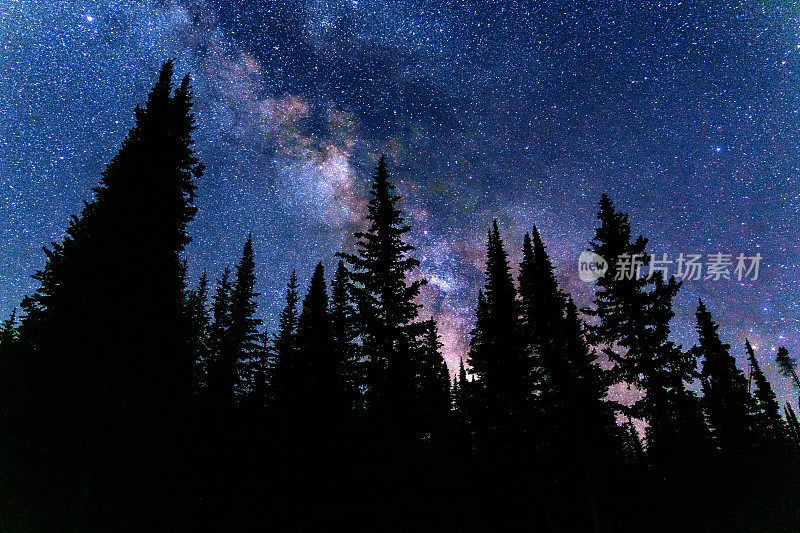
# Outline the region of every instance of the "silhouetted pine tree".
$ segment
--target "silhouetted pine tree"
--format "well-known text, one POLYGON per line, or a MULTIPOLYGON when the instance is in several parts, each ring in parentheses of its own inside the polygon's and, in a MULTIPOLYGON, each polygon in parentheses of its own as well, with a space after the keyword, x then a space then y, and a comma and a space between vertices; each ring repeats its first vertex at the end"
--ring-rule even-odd
POLYGON ((193 357, 187 353, 189 326, 184 307, 184 289, 180 255, 190 239, 185 228, 194 215, 195 180, 203 173, 192 147, 192 133, 195 127, 189 76, 174 89, 172 61, 165 63, 144 107, 135 109, 135 122, 94 191, 95 197, 70 224, 63 242, 46 251, 47 264, 34 276, 42 285, 22 303, 27 315, 20 330, 32 362, 38 369, 33 397, 25 399, 26 420, 36 420, 48 435, 38 434, 51 447, 65 446, 74 456, 60 465, 76 465, 82 477, 65 474, 75 493, 85 500, 80 506, 74 501, 70 513, 81 506, 92 523, 101 523, 115 512, 129 512, 131 522, 143 519, 140 505, 122 493, 134 493, 146 499, 157 498, 155 491, 143 487, 157 483, 167 491, 174 487, 176 472, 180 433, 191 395, 193 357), (119 478, 127 477, 129 482, 119 487, 119 478))
POLYGON ((642 390, 643 398, 630 409, 620 409, 636 417, 647 420, 647 448, 649 461, 665 475, 674 476, 677 472, 676 467, 687 468, 701 460, 706 436, 698 403, 693 393, 684 384, 696 378, 696 358, 693 353, 685 352, 669 339, 673 300, 680 286, 673 278, 665 281, 661 275, 643 276, 633 268, 624 267, 622 260, 631 265, 640 260, 643 269, 649 265, 650 258, 645 251, 648 240, 641 236, 632 241, 629 216, 616 210, 606 194, 601 198, 598 216, 600 224, 590 245, 592 251, 605 258, 609 266, 605 275, 598 279, 594 307, 585 312, 600 319, 589 328, 592 343, 606 345, 604 352, 615 365, 613 371, 618 382, 636 385, 642 390))
MULTIPOLYGON (((565 362, 563 351, 566 332, 564 328, 565 297, 558 287, 553 267, 537 228, 533 227, 533 240, 527 232, 523 241, 522 259, 520 263, 519 286, 522 337, 531 370, 527 386, 532 393, 536 389, 538 399, 545 416, 564 416, 554 408, 554 394, 558 394, 556 381, 560 377, 555 375, 565 362)), ((537 432, 541 438, 550 433, 549 432, 537 432)), ((541 420, 545 427, 549 426, 549 422, 541 420)))
POLYGON ((486 436, 490 438, 496 437, 507 443, 525 429, 520 422, 529 405, 531 365, 530 359, 526 356, 518 316, 517 292, 513 282, 506 252, 495 220, 488 234, 486 271, 484 290, 479 295, 475 327, 469 353, 468 363, 478 378, 475 384, 478 431, 488 432, 486 436))
POLYGON ((403 419, 409 414, 414 395, 412 346, 422 331, 422 325, 416 322, 419 306, 414 302, 424 281, 407 281, 408 274, 420 263, 410 255, 414 248, 405 241, 405 234, 411 229, 405 222, 398 204, 400 200, 391 181, 384 156, 382 156, 373 176, 367 218, 370 225, 367 231, 355 233, 357 252, 340 255, 350 266, 351 291, 356 309, 355 317, 361 344, 361 356, 367 360, 367 406, 372 414, 372 421, 393 427, 401 433, 407 433, 408 421, 403 419))
POLYGON ((199 279, 197 288, 187 291, 186 302, 187 313, 190 324, 189 352, 192 356, 194 361, 194 390, 196 394, 205 390, 208 385, 208 366, 210 351, 209 339, 210 325, 209 313, 207 308, 208 286, 207 274, 204 269, 199 279))
POLYGON ((11 315, 0 326, 0 352, 5 348, 7 349, 16 341, 18 337, 16 308, 12 310, 11 315))
POLYGON ((453 388, 454 394, 455 410, 463 416, 468 422, 469 418, 469 402, 470 384, 464 364, 463 358, 460 358, 458 374, 454 379, 454 383, 457 383, 457 387, 453 388))
POLYGON ((755 387, 752 393, 756 410, 755 415, 755 424, 760 439, 766 441, 782 441, 785 437, 785 424, 780 415, 778 402, 770 384, 761 370, 752 346, 747 338, 745 343, 750 369, 750 374, 749 378, 755 387))
POLYGON ((208 382, 209 398, 212 409, 217 411, 224 410, 231 406, 232 398, 229 385, 231 372, 229 368, 230 354, 231 301, 232 287, 230 280, 230 267, 226 266, 221 277, 217 281, 217 285, 212 303, 212 320, 209 333, 209 344, 210 352, 208 366, 208 382))
POLYGON ((786 418, 788 431, 791 438, 796 446, 800 446, 800 423, 790 403, 787 402, 784 406, 784 411, 786 418))
POLYGON ((561 327, 564 310, 564 295, 558 288, 553 267, 537 228, 533 227, 533 239, 526 233, 523 244, 523 253, 520 265, 519 288, 523 323, 529 337, 528 341, 532 349, 540 351, 547 349, 553 351, 552 343, 555 338, 554 330, 561 327))
MULTIPOLYGON (((478 294, 475 314, 476 318, 474 328, 470 331, 471 337, 467 363, 475 376, 480 377, 480 372, 485 372, 491 358, 492 343, 489 331, 491 326, 487 301, 482 288, 478 294)), ((478 409, 478 403, 485 399, 482 393, 485 383, 480 383, 476 378, 472 383, 472 406, 475 410, 472 414, 472 421, 477 424, 485 414, 478 409)), ((466 381, 461 381, 462 395, 467 396, 466 381)))
POLYGON ((302 304, 298 327, 298 358, 303 379, 296 384, 302 388, 297 393, 300 401, 305 406, 301 411, 311 425, 334 424, 342 419, 344 407, 343 388, 340 382, 340 370, 334 349, 328 306, 328 298, 323 265, 319 263, 314 272, 307 292, 302 304))
POLYGON ((268 394, 269 381, 272 374, 272 366, 273 356, 271 340, 268 332, 265 327, 264 331, 257 335, 257 343, 254 349, 250 355, 246 370, 248 383, 247 402, 251 407, 257 411, 262 411, 267 407, 269 399, 268 394))
POLYGON ((761 371, 754 349, 747 338, 745 343, 750 369, 749 377, 752 395, 753 423, 755 431, 754 439, 757 447, 750 455, 747 462, 753 467, 752 475, 748 476, 747 483, 753 487, 753 491, 756 496, 754 503, 761 515, 761 521, 770 516, 780 516, 783 523, 788 524, 796 523, 797 511, 785 512, 795 508, 796 494, 800 472, 798 468, 798 443, 794 437, 792 424, 798 421, 790 419, 788 409, 786 422, 781 418, 776 397, 769 382, 761 371))
POLYGON ((285 306, 280 314, 278 331, 273 342, 275 361, 272 379, 270 385, 274 402, 274 408, 278 411, 279 415, 288 416, 287 410, 293 405, 300 375, 299 363, 297 359, 298 344, 297 331, 299 315, 298 305, 299 299, 297 288, 297 273, 293 270, 287 285, 285 300, 285 306))
POLYGON ((796 360, 790 356, 788 350, 782 346, 778 348, 776 355, 776 362, 781 373, 783 375, 792 379, 794 385, 800 392, 800 377, 798 374, 796 364, 797 366, 796 360))
POLYGON ((236 268, 236 280, 231 293, 230 330, 230 362, 225 364, 230 367, 230 380, 229 384, 232 398, 245 392, 240 390, 241 384, 241 375, 246 369, 244 365, 249 364, 251 357, 257 349, 258 335, 258 327, 263 322, 259 319, 254 317, 257 306, 256 299, 258 295, 255 291, 255 267, 252 243, 252 236, 248 235, 243 250, 242 256, 236 268))
POLYGON ((641 376, 640 360, 648 355, 637 345, 637 333, 642 329, 640 311, 647 303, 645 295, 652 281, 638 275, 630 276, 631 269, 624 270, 617 262, 620 257, 640 259, 643 266, 650 262, 645 250, 648 240, 641 236, 632 241, 631 229, 628 214, 617 211, 607 195, 603 193, 597 218, 600 223, 590 244, 590 250, 602 257, 608 262, 608 271, 596 281, 594 309, 586 309, 587 314, 601 318, 599 324, 591 328, 592 340, 596 343, 602 343, 610 345, 604 352, 616 363, 621 379, 636 384, 641 376), (621 354, 612 348, 615 343, 623 349, 621 354))
POLYGON ((345 406, 345 412, 354 415, 363 411, 363 405, 361 391, 361 387, 364 383, 364 369, 358 357, 358 349, 354 342, 356 336, 355 313, 351 299, 349 274, 343 262, 339 260, 331 286, 330 313, 331 332, 334 355, 337 362, 340 383, 343 387, 345 406))
POLYGON ((674 315, 672 302, 679 286, 672 278, 666 283, 660 275, 654 278, 654 287, 648 295, 649 301, 646 308, 640 311, 648 318, 640 325, 644 328, 639 335, 640 349, 651 356, 642 358, 639 367, 642 373, 641 383, 648 393, 634 409, 635 413, 646 418, 648 422, 646 432, 648 457, 661 476, 672 481, 678 481, 689 472, 695 471, 708 460, 711 450, 710 435, 706 426, 700 401, 686 385, 699 377, 697 366, 697 354, 691 350, 686 351, 669 339, 670 322, 674 315))
POLYGON ((703 365, 701 374, 703 390, 703 402, 709 423, 717 446, 725 453, 739 454, 751 446, 753 438, 752 400, 747 391, 747 382, 741 370, 737 368, 735 359, 729 353, 730 346, 721 341, 717 331, 719 326, 712 320, 711 314, 700 300, 696 314, 697 320, 698 344, 695 348, 697 354, 703 358, 703 365))
POLYGON ((418 425, 423 433, 433 435, 441 434, 448 422, 450 411, 450 383, 449 372, 441 352, 442 343, 440 342, 435 321, 431 320, 427 322, 427 331, 418 350, 416 374, 416 393, 418 420, 418 425))
POLYGON ((599 528, 598 497, 603 491, 602 481, 623 459, 623 435, 616 425, 613 406, 604 400, 608 386, 603 372, 595 362, 596 356, 583 339, 583 326, 573 302, 562 293, 558 286, 554 269, 538 231, 534 226, 532 241, 526 233, 520 267, 520 290, 523 328, 529 343, 529 353, 535 357, 539 378, 536 387, 541 405, 538 440, 542 460, 537 468, 539 477, 547 476, 552 486, 546 490, 562 490, 552 501, 561 508, 554 516, 562 528, 599 528), (569 496, 585 493, 586 497, 575 500, 569 496))
POLYGON ((473 446, 471 429, 473 416, 471 399, 472 385, 467 376, 466 370, 464 366, 463 358, 460 358, 458 370, 453 379, 451 390, 452 413, 451 415, 452 425, 454 429, 454 442, 459 450, 466 451, 471 451, 473 446))
POLYGON ((595 237, 590 243, 590 249, 608 262, 608 271, 597 280, 593 308, 584 309, 586 313, 599 319, 589 330, 593 343, 606 345, 604 352, 615 365, 616 380, 643 386, 641 382, 646 379, 644 375, 652 366, 652 343, 640 341, 640 337, 648 326, 645 311, 649 304, 648 289, 653 282, 617 265, 618 258, 639 259, 645 265, 650 260, 644 251, 648 241, 641 236, 632 242, 630 223, 627 214, 617 211, 608 196, 603 194, 600 203, 600 210, 597 216, 600 224, 595 231, 595 237))

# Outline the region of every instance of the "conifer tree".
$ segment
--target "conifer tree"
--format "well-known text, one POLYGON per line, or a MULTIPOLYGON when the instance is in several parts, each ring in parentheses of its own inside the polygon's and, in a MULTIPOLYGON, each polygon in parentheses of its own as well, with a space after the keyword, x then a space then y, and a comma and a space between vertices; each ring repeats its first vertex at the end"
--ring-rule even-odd
POLYGON ((698 305, 696 315, 697 319, 698 345, 694 348, 698 354, 703 357, 703 366, 701 374, 703 390, 703 401, 711 429, 718 447, 725 452, 741 453, 752 444, 752 430, 753 426, 752 411, 752 401, 747 391, 747 382, 742 372, 737 368, 735 360, 729 353, 730 346, 721 341, 718 334, 718 326, 712 319, 709 311, 701 300, 698 305))
POLYGON ((769 441, 781 441, 785 436, 785 425, 780 415, 778 402, 770 384, 761 370, 753 348, 747 338, 745 343, 750 369, 750 381, 754 382, 755 388, 753 392, 755 412, 755 422, 760 438, 769 441))
POLYGON ((596 355, 584 341, 584 329, 574 304, 558 287, 554 268, 538 231, 534 226, 533 240, 526 233, 520 270, 520 290, 523 326, 529 345, 529 353, 536 358, 539 377, 536 387, 541 405, 538 444, 542 458, 538 468, 540 477, 547 476, 553 485, 568 493, 585 492, 588 498, 569 503, 565 493, 562 515, 575 515, 572 519, 564 517, 563 527, 598 529, 597 495, 602 492, 601 480, 623 457, 624 435, 617 429, 612 405, 604 401, 608 385, 604 373, 595 361, 596 355))
POLYGON ((23 325, 28 340, 43 354, 62 354, 76 366, 88 357, 87 366, 113 374, 92 379, 90 370, 77 377, 88 388, 111 379, 116 381, 115 392, 138 402, 171 404, 175 394, 185 399, 191 380, 191 361, 180 344, 188 329, 184 317, 180 253, 190 240, 185 228, 194 215, 194 181, 203 171, 194 154, 191 135, 195 127, 192 112, 192 95, 188 76, 173 90, 173 63, 166 62, 144 108, 136 107, 135 123, 118 152, 103 172, 101 183, 94 191, 96 196, 71 223, 64 242, 47 251, 48 263, 34 276, 42 285, 25 303, 27 315, 23 325), (145 383, 133 375, 132 369, 147 375, 145 383), (120 280, 125 280, 127 291, 118 291, 120 280), (152 379, 158 374, 172 376, 167 379, 152 379), (123 346, 117 339, 129 339, 123 346), (162 387, 158 392, 147 387, 162 387))
POLYGON ((587 315, 600 317, 599 324, 591 329, 593 342, 608 344, 606 355, 617 364, 621 378, 635 384, 641 374, 639 360, 645 356, 637 346, 637 335, 642 328, 641 308, 647 304, 645 295, 652 281, 636 274, 635 269, 624 269, 619 258, 628 258, 632 266, 634 258, 641 261, 642 267, 650 262, 645 250, 648 240, 640 236, 633 241, 628 214, 616 210, 608 195, 602 194, 598 216, 600 224, 596 229, 594 238, 590 243, 590 249, 608 262, 608 271, 597 280, 593 309, 586 309, 587 315), (612 348, 613 343, 624 349, 621 354, 612 348))
POLYGON ((790 436, 796 447, 800 446, 800 423, 790 403, 787 402, 784 406, 784 411, 787 423, 787 428, 790 436))
POLYGON ((384 156, 382 156, 373 176, 367 218, 369 229, 355 234, 358 240, 355 253, 339 254, 350 267, 351 290, 356 310, 356 322, 361 343, 361 355, 367 362, 367 405, 375 421, 388 424, 402 430, 406 423, 396 421, 409 412, 409 402, 414 396, 413 370, 411 347, 422 331, 422 325, 416 322, 419 307, 415 301, 423 280, 408 281, 408 274, 420 264, 411 254, 413 248, 404 237, 410 230, 398 205, 400 200, 391 181, 384 156))
POLYGON ((205 269, 199 279, 197 287, 187 292, 186 301, 187 314, 191 329, 189 352, 192 356, 194 361, 194 389, 196 393, 206 388, 208 384, 209 342, 210 321, 207 307, 208 289, 208 279, 205 269))
POLYGON ((427 330, 418 351, 416 374, 417 392, 416 390, 417 406, 416 410, 419 414, 420 424, 423 432, 432 434, 441 431, 445 425, 450 411, 450 382, 449 373, 444 359, 441 353, 442 344, 439 338, 435 321, 431 320, 427 322, 427 330))
POLYGON ((792 379, 794 385, 800 390, 800 377, 798 374, 796 366, 796 360, 790 356, 788 351, 784 346, 780 346, 776 354, 776 362, 778 365, 779 370, 783 375, 792 379))
POLYGON ((297 359, 297 352, 298 346, 297 331, 299 315, 298 305, 299 299, 296 273, 293 269, 288 283, 285 298, 285 305, 279 317, 278 331, 273 342, 275 361, 273 376, 271 383, 272 394, 275 401, 275 408, 279 410, 285 410, 291 405, 295 397, 297 382, 300 378, 299 373, 299 363, 297 359))
POLYGON ((0 351, 11 346, 16 340, 18 336, 16 308, 12 310, 11 315, 0 326, 0 351))
POLYGON ((458 388, 454 388, 455 394, 456 410, 461 413, 468 421, 469 417, 469 401, 470 385, 464 364, 463 358, 459 358, 459 369, 456 378, 458 384, 458 388))
POLYGON ((212 303, 212 320, 209 330, 209 346, 210 352, 208 366, 209 397, 213 408, 217 410, 227 409, 231 404, 232 400, 229 386, 230 372, 228 366, 228 356, 230 352, 231 302, 232 285, 230 279, 230 267, 226 265, 221 276, 217 281, 217 285, 212 303))
POLYGON ((645 387, 646 395, 632 411, 648 420, 646 431, 648 458, 664 478, 675 480, 707 461, 711 452, 710 434, 704 420, 701 403, 693 391, 685 384, 698 379, 697 360, 698 354, 691 350, 684 351, 681 346, 669 340, 670 322, 674 315, 672 302, 680 285, 672 279, 665 283, 662 276, 656 276, 647 307, 640 311, 648 317, 639 336, 639 351, 644 354, 638 365, 641 372, 640 384, 645 387))
POLYGON ((605 453, 611 453, 615 451, 610 445, 616 434, 613 410, 604 400, 607 390, 607 384, 602 370, 596 363, 596 355, 586 344, 584 337, 584 326, 578 315, 576 306, 570 297, 566 299, 563 323, 559 328, 562 332, 559 341, 560 353, 548 364, 551 386, 559 397, 558 403, 580 421, 578 431, 586 435, 585 439, 597 448, 604 439, 606 443, 605 453))
POLYGON ((627 269, 622 262, 627 259, 632 265, 634 260, 640 261, 643 267, 649 263, 649 257, 646 252, 647 239, 641 236, 632 241, 630 222, 627 214, 616 210, 608 196, 603 194, 600 203, 600 210, 597 216, 600 224, 590 245, 592 251, 607 260, 608 268, 606 274, 598 279, 595 294, 594 309, 586 309, 587 315, 600 317, 600 321, 591 331, 595 342, 607 344, 606 354, 615 363, 620 379, 637 384, 644 378, 643 374, 652 366, 646 359, 652 355, 649 351, 652 347, 647 345, 639 338, 647 327, 645 310, 649 304, 648 291, 654 281, 642 276, 633 268, 627 269), (622 350, 615 350, 614 345, 622 350))
POLYGON ((340 383, 343 388, 345 407, 345 412, 354 414, 362 411, 361 387, 364 383, 364 369, 358 357, 358 348, 354 342, 356 336, 355 315, 350 292, 351 288, 348 272, 343 261, 339 260, 331 285, 330 315, 331 333, 334 356, 337 362, 340 383))
POLYGON ((303 411, 307 417, 313 417, 319 423, 323 420, 330 423, 333 418, 340 419, 343 409, 342 388, 339 381, 340 371, 332 341, 331 324, 328 308, 328 298, 323 266, 320 262, 315 269, 307 292, 303 302, 298 324, 298 358, 303 380, 296 384, 302 387, 297 394, 304 406, 303 411))
POLYGON ((541 408, 555 416, 552 403, 559 387, 557 374, 565 363, 563 351, 566 333, 565 328, 565 297, 558 287, 553 266, 537 228, 533 227, 533 239, 526 233, 523 243, 522 259, 520 265, 519 284, 522 333, 532 370, 528 387, 538 391, 539 399, 546 403, 541 408))
POLYGON ((255 291, 255 265, 252 244, 252 235, 248 235, 243 250, 242 256, 236 268, 236 280, 231 292, 230 326, 229 330, 230 340, 230 359, 225 366, 230 368, 230 390, 232 399, 236 394, 240 386, 240 374, 244 369, 243 365, 248 362, 256 349, 258 340, 258 328, 261 324, 261 320, 254 317, 257 306, 256 299, 258 295, 255 291))
POLYGON ((265 327, 264 331, 257 335, 257 343, 250 357, 246 368, 248 383, 248 404, 258 411, 264 410, 268 404, 268 385, 271 374, 273 357, 270 337, 268 332, 265 327))
POLYGON ((530 396, 531 363, 525 354, 518 316, 517 292, 512 279, 506 251, 495 220, 488 234, 486 271, 484 289, 479 295, 475 326, 468 361, 477 378, 476 389, 481 431, 495 433, 502 439, 515 438, 511 435, 525 429, 519 425, 520 418, 528 407, 530 396))
POLYGON ((617 382, 637 386, 642 392, 642 399, 631 408, 622 410, 647 421, 648 458, 662 472, 676 472, 676 467, 688 468, 690 463, 700 460, 701 453, 691 455, 686 451, 693 448, 702 449, 706 437, 699 406, 694 395, 684 384, 696 378, 696 353, 684 351, 669 339, 670 321, 674 315, 673 300, 681 285, 672 278, 665 280, 662 275, 644 275, 651 259, 646 252, 647 239, 641 236, 633 240, 628 215, 618 211, 605 193, 601 198, 598 216, 600 224, 590 245, 591 250, 605 259, 609 267, 605 275, 598 279, 593 308, 586 310, 587 314, 599 318, 589 329, 592 343, 605 345, 604 353, 615 365, 613 371, 617 382))
POLYGON ((531 345, 539 350, 545 349, 548 339, 552 338, 553 329, 560 327, 562 323, 564 304, 564 295, 558 288, 553 267, 537 228, 533 226, 533 239, 526 233, 523 244, 523 253, 520 265, 519 287, 523 322, 527 331, 531 345))
MULTIPOLYGON (((92 199, 70 223, 63 241, 45 250, 47 262, 34 277, 41 285, 23 304, 26 314, 20 329, 31 364, 38 367, 33 400, 26 400, 25 409, 36 413, 26 418, 49 428, 49 442, 59 442, 92 464, 94 487, 75 487, 73 492, 93 502, 112 496, 104 487, 116 477, 132 474, 126 490, 154 499, 155 494, 136 484, 151 474, 157 478, 177 474, 175 456, 184 457, 177 445, 190 400, 193 369, 192 354, 188 353, 190 329, 185 310, 181 254, 190 239, 186 230, 196 211, 194 180, 201 176, 203 168, 194 154, 192 135, 195 128, 189 76, 185 77, 178 87, 173 86, 173 62, 165 62, 144 106, 135 108, 135 122, 105 171, 92 199), (84 440, 80 441, 65 436, 77 430, 84 440)), ((131 500, 121 496, 109 505, 132 506, 131 500)))

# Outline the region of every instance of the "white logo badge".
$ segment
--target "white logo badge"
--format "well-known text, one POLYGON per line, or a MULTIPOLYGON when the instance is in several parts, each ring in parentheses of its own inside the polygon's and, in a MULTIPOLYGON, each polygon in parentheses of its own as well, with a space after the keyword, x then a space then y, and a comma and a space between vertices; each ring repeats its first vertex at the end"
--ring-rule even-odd
POLYGON ((608 270, 608 264, 604 258, 590 251, 583 251, 578 258, 578 272, 581 280, 588 283, 596 280, 604 276, 608 270))

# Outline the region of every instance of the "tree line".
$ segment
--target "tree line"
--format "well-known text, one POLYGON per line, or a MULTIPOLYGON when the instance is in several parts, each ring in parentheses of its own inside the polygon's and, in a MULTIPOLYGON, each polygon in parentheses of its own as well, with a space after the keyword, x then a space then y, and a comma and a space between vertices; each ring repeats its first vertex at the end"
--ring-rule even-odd
MULTIPOLYGON (((670 339, 673 301, 681 286, 674 278, 617 276, 615 264, 597 282, 593 304, 581 310, 559 285, 555 269, 537 227, 523 237, 516 277, 496 220, 487 233, 485 283, 478 295, 471 344, 451 381, 435 321, 421 319, 418 298, 424 280, 411 280, 417 265, 406 221, 384 157, 371 178, 366 226, 352 250, 341 252, 332 276, 320 262, 307 282, 290 273, 276 332, 267 332, 258 316, 253 238, 247 236, 238 264, 190 283, 184 253, 202 166, 193 149, 192 93, 188 75, 177 86, 168 60, 113 160, 80 215, 72 218, 63 241, 45 249, 47 264, 33 276, 40 285, 0 327, 0 443, 3 452, 1 524, 4 530, 243 529, 314 530, 335 525, 358 530, 466 530, 517 529, 555 531, 702 530, 792 530, 798 522, 800 424, 790 402, 781 407, 749 341, 744 341, 749 367, 745 375, 719 334, 717 322, 701 300, 696 309, 698 343, 687 350, 670 339), (637 400, 624 406, 607 398, 611 386, 633 388, 637 400)), ((603 194, 590 250, 605 258, 639 254, 647 265, 646 238, 634 234, 628 217, 603 194)), ((796 363, 784 347, 777 351, 778 368, 800 389, 796 363)))

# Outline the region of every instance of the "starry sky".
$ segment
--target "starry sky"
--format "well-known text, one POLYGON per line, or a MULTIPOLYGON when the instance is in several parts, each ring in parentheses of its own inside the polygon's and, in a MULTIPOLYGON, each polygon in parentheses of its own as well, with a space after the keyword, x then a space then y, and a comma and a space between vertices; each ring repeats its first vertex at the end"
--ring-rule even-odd
POLYGON ((721 332, 744 368, 743 338, 750 338, 767 373, 783 399, 791 394, 788 381, 778 375, 772 361, 775 348, 784 343, 794 356, 800 348, 800 215, 800 14, 796 3, 779 1, 599 1, 595 2, 312 0, 106 2, 59 0, 0 0, 0 308, 10 312, 35 286, 29 275, 45 263, 41 247, 62 238, 71 214, 78 213, 132 123, 134 106, 143 101, 165 58, 176 57, 176 72, 192 74, 196 100, 197 150, 207 169, 199 184, 198 215, 189 228, 194 240, 186 250, 193 278, 206 268, 212 279, 239 256, 246 235, 252 231, 258 263, 260 311, 272 326, 288 276, 295 266, 304 285, 318 260, 331 268, 334 253, 353 245, 352 232, 362 227, 368 181, 380 153, 386 153, 409 220, 422 276, 430 281, 422 293, 423 315, 437 318, 451 370, 466 351, 482 269, 487 225, 496 216, 514 263, 518 259, 522 236, 536 223, 559 269, 560 282, 583 304, 590 302, 592 286, 577 278, 577 258, 592 237, 599 196, 606 191, 621 209, 630 213, 635 231, 649 237, 653 253, 759 253, 764 257, 758 280, 686 281, 677 299, 674 338, 688 348, 695 342, 694 311, 699 296, 722 323, 721 332))

